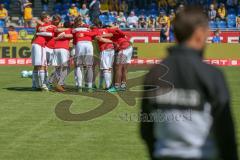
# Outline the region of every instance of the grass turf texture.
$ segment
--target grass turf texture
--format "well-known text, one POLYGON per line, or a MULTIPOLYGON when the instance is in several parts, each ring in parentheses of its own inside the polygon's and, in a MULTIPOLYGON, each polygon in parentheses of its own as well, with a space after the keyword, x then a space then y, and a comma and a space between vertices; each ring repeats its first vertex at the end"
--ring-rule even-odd
MULTIPOLYGON (((27 91, 31 83, 31 79, 20 78, 20 72, 23 70, 31 70, 31 67, 0 67, 0 144, 0 159, 9 160, 17 159, 20 160, 40 160, 44 159, 53 160, 78 160, 76 159, 91 160, 93 159, 98 160, 134 160, 132 159, 145 160, 149 158, 145 147, 139 136, 139 124, 135 121, 126 121, 121 119, 120 115, 127 113, 138 113, 139 109, 139 101, 135 107, 130 107, 120 99, 118 105, 113 111, 102 116, 96 119, 85 122, 66 122, 57 118, 54 112, 55 106, 58 102, 64 99, 69 99, 74 101, 71 110, 74 113, 84 112, 94 107, 102 101, 93 98, 49 92, 37 92, 27 91), (22 92, 20 88, 23 88, 22 92)), ((240 80, 238 77, 240 74, 240 67, 226 67, 222 68, 226 75, 231 90, 233 111, 235 118, 236 125, 240 126, 240 119, 237 115, 240 110, 239 108, 240 102, 239 98, 240 94, 240 80)), ((129 72, 129 78, 133 78, 145 73, 143 72, 129 72)), ((71 74, 68 79, 67 83, 73 85, 73 75, 71 74)), ((237 136, 240 137, 240 133, 237 129, 237 136)))

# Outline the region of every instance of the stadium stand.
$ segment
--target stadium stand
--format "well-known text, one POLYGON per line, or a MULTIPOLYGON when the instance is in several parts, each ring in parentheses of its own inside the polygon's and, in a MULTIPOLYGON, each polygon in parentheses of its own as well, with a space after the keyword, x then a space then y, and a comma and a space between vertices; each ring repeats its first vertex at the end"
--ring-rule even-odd
MULTIPOLYGON (((161 27, 158 21, 159 16, 160 12, 164 14, 167 18, 165 23, 172 24, 169 22, 173 19, 171 16, 171 12, 177 13, 184 5, 193 4, 197 4, 205 7, 205 11, 209 16, 209 26, 213 29, 237 29, 237 19, 240 14, 240 2, 238 1, 209 0, 196 1, 190 0, 143 0, 139 1, 135 0, 100 0, 102 13, 99 17, 102 22, 106 25, 113 24, 117 24, 124 28, 131 27, 127 24, 123 24, 128 22, 120 21, 118 19, 123 19, 123 16, 127 19, 131 10, 138 17, 138 21, 143 20, 147 22, 146 28, 157 28, 161 27), (147 23, 151 20, 149 19, 154 20, 154 24, 151 23, 151 25, 147 23), (120 12, 124 14, 120 16, 120 12)), ((47 9, 43 6, 43 2, 40 0, 32 0, 31 3, 33 3, 33 16, 38 17, 44 9, 51 14, 60 14, 64 21, 71 21, 75 18, 69 13, 72 12, 71 8, 74 4, 77 12, 75 16, 80 14, 82 6, 82 4, 86 4, 88 8, 91 3, 91 0, 49 0, 47 9)), ((28 0, 0 0, 0 2, 9 12, 9 20, 6 25, 4 22, 0 22, 0 27, 12 25, 17 26, 23 26, 24 24, 22 14, 24 3, 28 3, 28 0)), ((85 22, 91 24, 88 12, 83 12, 85 13, 84 18, 85 22)), ((134 29, 143 28, 139 24, 134 29)))

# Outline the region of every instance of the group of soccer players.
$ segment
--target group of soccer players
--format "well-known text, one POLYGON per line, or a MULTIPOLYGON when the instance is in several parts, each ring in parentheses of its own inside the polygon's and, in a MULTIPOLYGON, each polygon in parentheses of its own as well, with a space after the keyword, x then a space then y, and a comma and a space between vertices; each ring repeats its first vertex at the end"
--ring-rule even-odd
POLYGON ((34 90, 40 90, 47 91, 53 88, 57 91, 65 91, 64 86, 64 82, 70 71, 70 60, 72 57, 74 64, 74 72, 76 88, 79 91, 85 91, 90 92, 95 90, 96 88, 105 89, 110 92, 122 91, 126 90, 127 72, 127 66, 131 60, 133 49, 131 43, 123 32, 117 26, 103 26, 99 19, 94 19, 93 26, 85 25, 81 16, 75 18, 74 23, 66 22, 62 25, 61 22, 61 18, 59 15, 55 15, 51 18, 47 13, 43 13, 37 22, 36 33, 32 43, 32 65, 34 66, 32 80, 32 86, 34 90), (97 64, 99 64, 100 75, 99 78, 99 86, 96 87, 95 82, 96 76, 95 72, 97 64), (48 68, 50 65, 54 68, 53 72, 48 78, 48 68), (95 48, 99 54, 99 60, 94 59, 94 52, 95 48), (95 42, 97 47, 93 47, 95 42), (72 41, 72 47, 69 46, 72 41))

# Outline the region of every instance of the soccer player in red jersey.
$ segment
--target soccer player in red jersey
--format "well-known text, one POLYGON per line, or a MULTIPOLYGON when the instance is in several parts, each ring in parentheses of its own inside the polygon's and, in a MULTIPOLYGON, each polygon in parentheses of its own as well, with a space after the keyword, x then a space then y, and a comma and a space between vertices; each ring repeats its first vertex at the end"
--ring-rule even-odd
POLYGON ((109 29, 109 32, 113 34, 112 35, 111 39, 113 42, 115 46, 116 55, 115 62, 115 75, 114 80, 115 82, 114 87, 111 88, 107 91, 111 92, 115 92, 120 90, 122 91, 126 90, 127 74, 127 69, 128 65, 131 61, 132 54, 133 50, 132 44, 131 43, 127 37, 120 29, 116 28, 112 29, 109 29))
POLYGON ((55 39, 54 53, 57 57, 57 65, 59 72, 59 79, 56 88, 57 91, 61 92, 65 91, 63 85, 64 87, 64 82, 69 72, 69 67, 70 51, 70 40, 73 38, 71 25, 70 22, 65 22, 64 25, 64 30, 61 31, 61 29, 56 31, 58 32, 57 37, 53 38, 55 39))
MULTIPOLYGON (((33 83, 32 85, 33 89, 37 89, 40 88, 43 90, 48 90, 46 82, 46 72, 45 72, 47 64, 46 59, 46 54, 44 50, 44 47, 45 49, 47 39, 52 36, 52 33, 47 31, 46 30, 45 35, 38 35, 36 34, 32 42, 32 65, 34 66, 33 75, 33 83)), ((43 24, 37 26, 36 29, 37 32, 42 32, 41 28, 46 27, 50 25, 50 17, 48 14, 44 13, 41 16, 41 22, 42 20, 43 24)))
POLYGON ((75 55, 74 59, 75 63, 75 77, 76 85, 78 90, 81 91, 83 87, 82 84, 82 75, 84 72, 84 67, 86 70, 85 79, 86 91, 92 91, 93 89, 93 46, 92 42, 95 37, 96 35, 97 37, 97 33, 92 31, 89 27, 83 23, 82 17, 77 17, 74 22, 76 28, 72 30, 73 38, 74 36, 74 41, 76 42, 75 51, 75 55))
MULTIPOLYGON (((61 16, 59 15, 54 15, 52 18, 51 24, 47 26, 38 28, 40 31, 35 34, 38 35, 45 35, 51 33, 52 36, 47 37, 46 40, 46 45, 44 49, 45 49, 47 64, 47 65, 54 66, 54 67, 57 66, 57 57, 54 52, 55 42, 55 38, 57 34, 56 31, 60 24, 61 20, 61 16)), ((45 75, 46 85, 49 81, 50 87, 55 77, 55 72, 56 68, 54 68, 54 72, 51 75, 48 82, 47 80, 48 78, 48 72, 46 67, 45 72, 46 72, 45 75)), ((43 24, 43 22, 39 21, 36 23, 43 24)))
POLYGON ((98 35, 96 38, 98 43, 98 47, 100 52, 100 75, 99 88, 103 88, 103 80, 105 80, 105 86, 107 90, 110 89, 112 82, 112 70, 114 59, 114 47, 113 42, 109 39, 111 38, 104 38, 101 36, 105 36, 109 35, 110 36, 112 34, 109 34, 108 28, 102 26, 102 24, 100 20, 96 19, 93 23, 97 26, 93 29, 93 31, 98 33, 98 35))

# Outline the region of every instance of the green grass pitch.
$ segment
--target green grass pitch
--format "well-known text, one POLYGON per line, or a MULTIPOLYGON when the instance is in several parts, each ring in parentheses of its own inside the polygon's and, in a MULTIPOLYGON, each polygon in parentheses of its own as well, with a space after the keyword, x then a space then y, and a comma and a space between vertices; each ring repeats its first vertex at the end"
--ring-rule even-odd
MULTIPOLYGON (((147 160, 148 156, 146 149, 139 135, 139 125, 137 121, 125 121, 120 116, 126 113, 129 115, 133 113, 138 113, 140 101, 138 101, 136 106, 129 106, 119 98, 119 104, 114 110, 98 118, 84 122, 69 122, 63 121, 57 118, 54 111, 57 103, 64 99, 74 100, 71 109, 72 113, 77 113, 87 111, 95 107, 102 100, 76 95, 71 95, 49 92, 32 92, 27 89, 31 84, 31 79, 20 78, 20 72, 23 70, 31 70, 31 67, 0 67, 0 159, 7 160, 72 160, 131 160, 135 159, 142 160, 147 160)), ((225 67, 221 69, 224 71, 232 93, 232 104, 236 125, 239 129, 240 122, 238 114, 240 111, 240 91, 240 78, 239 80, 240 71, 240 67, 225 67)), ((129 79, 145 74, 144 72, 129 72, 129 79)), ((73 86, 73 75, 71 74, 68 79, 67 83, 73 86)), ((236 130, 238 137, 240 137, 240 131, 236 130)))

